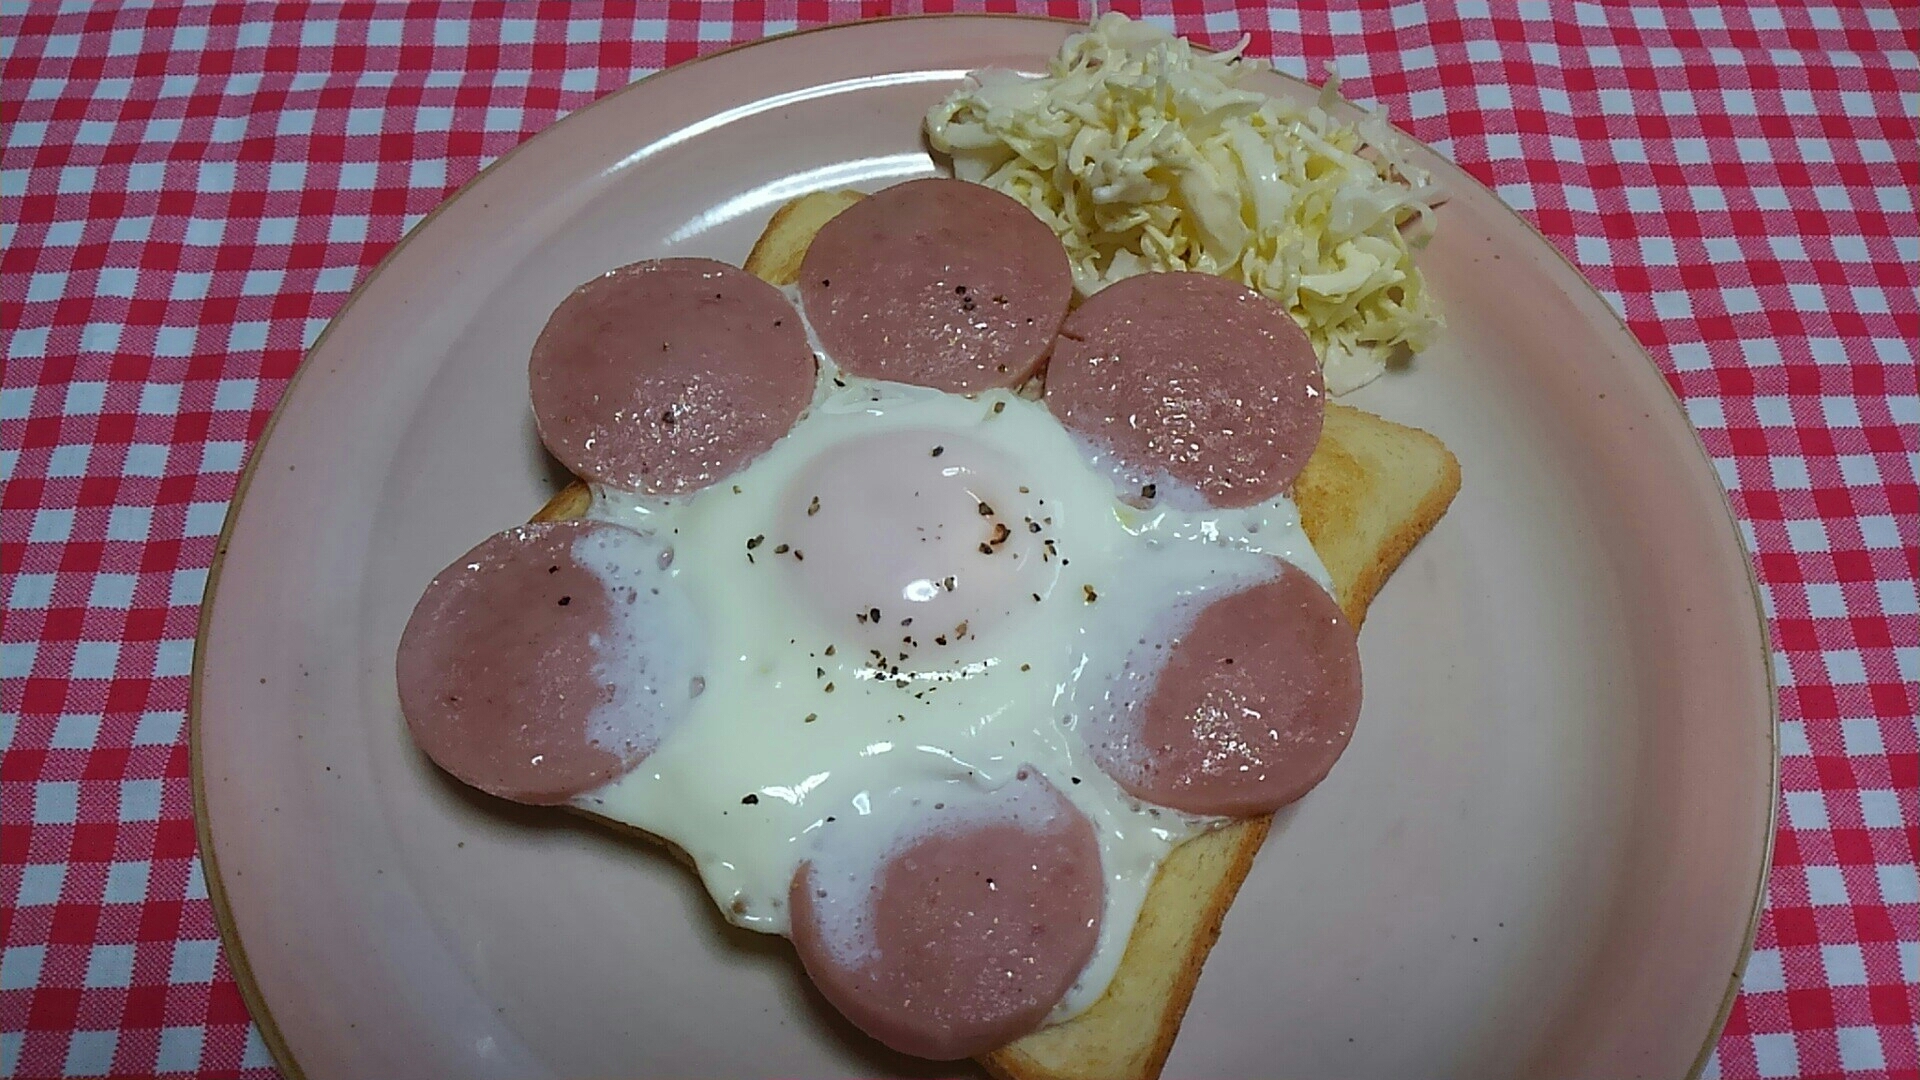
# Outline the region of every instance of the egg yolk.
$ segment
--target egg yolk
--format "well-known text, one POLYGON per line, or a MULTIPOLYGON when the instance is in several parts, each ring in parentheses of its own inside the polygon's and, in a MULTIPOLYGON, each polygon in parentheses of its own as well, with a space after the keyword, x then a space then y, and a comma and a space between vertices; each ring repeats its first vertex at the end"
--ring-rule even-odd
POLYGON ((780 534, 801 557, 780 559, 790 586, 831 633, 850 636, 868 649, 942 665, 981 654, 980 641, 995 626, 1040 603, 1054 587, 1062 560, 1053 541, 1054 513, 1037 481, 1023 481, 1021 463, 982 441, 952 430, 889 430, 838 444, 818 455, 794 477, 779 503, 780 534))

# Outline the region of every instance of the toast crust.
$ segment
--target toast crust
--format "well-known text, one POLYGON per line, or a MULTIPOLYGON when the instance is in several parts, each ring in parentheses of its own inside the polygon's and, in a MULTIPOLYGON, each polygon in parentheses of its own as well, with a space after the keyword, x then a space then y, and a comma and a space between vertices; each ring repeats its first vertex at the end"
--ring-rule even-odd
POLYGON ((863 193, 849 190, 814 192, 789 201, 776 210, 742 266, 745 270, 776 286, 783 287, 797 283, 802 261, 814 235, 831 219, 863 198, 863 193))
MULTIPOLYGON (((998 1080, 1156 1080, 1170 1051, 1210 949, 1269 829, 1271 816, 1238 821, 1185 842, 1166 858, 1149 890, 1112 982, 1101 1000, 1070 1021, 1034 1032, 978 1060, 998 1080)), ((1336 600, 1356 629, 1363 623, 1368 607, 1394 569, 1444 514, 1461 485, 1459 462, 1435 436, 1329 401, 1320 443, 1297 479, 1293 493, 1306 531, 1334 581, 1336 600)), ((826 222, 864 196, 855 191, 832 191, 801 196, 777 209, 743 267, 776 286, 792 285, 812 237, 826 222)), ((531 520, 567 520, 585 516, 592 504, 591 491, 577 480, 553 496, 531 520)), ((632 835, 661 842, 638 829, 625 829, 632 835)))

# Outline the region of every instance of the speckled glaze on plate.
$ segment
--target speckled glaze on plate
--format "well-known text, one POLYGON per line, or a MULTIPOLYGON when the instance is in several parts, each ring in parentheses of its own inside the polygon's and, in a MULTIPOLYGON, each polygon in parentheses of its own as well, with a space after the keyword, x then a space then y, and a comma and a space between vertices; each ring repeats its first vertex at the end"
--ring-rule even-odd
MULTIPOLYGON (((659 850, 563 813, 503 805, 439 775, 409 743, 396 707, 392 654, 406 615, 430 575, 483 536, 526 517, 561 481, 537 445, 527 404, 527 352, 550 310, 577 282, 626 261, 672 254, 740 260, 776 204, 813 188, 879 186, 934 171, 918 137, 918 117, 971 68, 1039 66, 1074 27, 1041 19, 953 17, 868 23, 771 40, 675 68, 578 112, 489 169, 414 231, 357 293, 312 351, 243 478, 204 608, 192 716, 193 774, 210 886, 242 988, 280 1064, 291 1076, 940 1075, 960 1070, 888 1056, 854 1033, 805 983, 784 942, 726 928, 694 878, 659 850)), ((1467 175, 1423 151, 1452 192, 1436 242, 1420 256, 1450 324, 1430 353, 1347 400, 1443 437, 1467 477, 1453 509, 1386 586, 1362 634, 1368 701, 1350 751, 1326 783, 1278 819, 1199 985, 1166 1076, 1672 1077, 1699 1070, 1744 961, 1772 832, 1776 763, 1765 637, 1746 560, 1713 471, 1663 379, 1602 300, 1546 242, 1467 175)), ((1274 93, 1306 92, 1276 75, 1274 93)))

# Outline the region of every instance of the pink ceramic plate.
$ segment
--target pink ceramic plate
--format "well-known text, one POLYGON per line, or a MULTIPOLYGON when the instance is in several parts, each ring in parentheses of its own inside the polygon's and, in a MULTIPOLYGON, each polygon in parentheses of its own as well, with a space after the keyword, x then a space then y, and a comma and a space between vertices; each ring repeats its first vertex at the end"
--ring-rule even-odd
MULTIPOLYGON (((577 283, 616 264, 670 254, 741 260, 774 205, 813 188, 883 185, 933 171, 917 135, 921 113, 974 67, 1038 68, 1073 27, 1048 21, 969 17, 872 23, 782 38, 679 67, 579 112, 488 170, 413 233, 356 295, 311 353, 250 465, 209 591, 196 671, 194 772, 211 888, 244 991, 283 1069, 310 1077, 859 1074, 935 1071, 876 1051, 806 988, 783 942, 726 928, 693 878, 659 851, 564 814, 509 807, 440 776, 408 743, 396 707, 392 653, 411 606, 432 573, 479 538, 528 516, 558 483, 534 437, 524 376, 529 347, 552 307, 577 283)), ((1770 841, 1775 758, 1766 647, 1747 564, 1714 473, 1662 378, 1600 298, 1543 240, 1462 171, 1424 153, 1454 194, 1423 262, 1450 322, 1443 340, 1415 365, 1353 395, 1354 403, 1438 433, 1463 462, 1463 494, 1379 597, 1362 638, 1368 682, 1365 717, 1340 768, 1280 820, 1226 924, 1167 1067, 1167 1076, 1678 1076, 1698 1067, 1743 961, 1770 841)), ((1274 76, 1274 93, 1306 92, 1274 76)))

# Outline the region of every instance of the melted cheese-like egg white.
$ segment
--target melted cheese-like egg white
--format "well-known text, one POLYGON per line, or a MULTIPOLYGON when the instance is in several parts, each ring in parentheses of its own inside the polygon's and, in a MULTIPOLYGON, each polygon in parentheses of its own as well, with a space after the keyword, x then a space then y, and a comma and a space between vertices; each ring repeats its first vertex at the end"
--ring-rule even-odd
POLYGON ((1043 404, 1000 390, 969 398, 918 387, 841 377, 825 363, 815 404, 788 435, 738 475, 691 496, 666 500, 598 489, 590 516, 628 526, 666 546, 667 583, 698 616, 681 629, 699 662, 680 717, 653 753, 629 774, 574 801, 583 808, 661 836, 686 851, 727 919, 755 931, 788 933, 787 890, 800 864, 830 849, 837 864, 865 858, 876 868, 918 815, 966 790, 997 789, 1025 765, 1037 769, 1094 823, 1107 893, 1097 953, 1051 1019, 1066 1019, 1095 1002, 1111 979, 1157 865, 1177 843, 1212 823, 1134 800, 1100 770, 1073 729, 1079 717, 1140 703, 1166 650, 1209 600, 1271 578, 1276 557, 1298 564, 1326 588, 1329 580, 1286 497, 1242 510, 1210 510, 1162 484, 1147 510, 1068 434, 1043 404))

